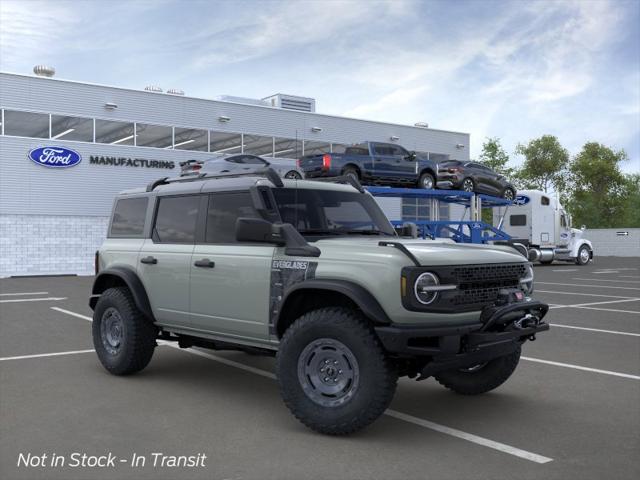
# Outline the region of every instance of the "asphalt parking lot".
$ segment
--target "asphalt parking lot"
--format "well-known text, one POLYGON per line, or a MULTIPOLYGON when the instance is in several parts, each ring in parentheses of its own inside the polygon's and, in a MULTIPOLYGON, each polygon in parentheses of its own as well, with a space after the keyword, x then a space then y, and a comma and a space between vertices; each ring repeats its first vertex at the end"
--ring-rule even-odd
POLYGON ((295 420, 281 401, 273 377, 273 360, 240 353, 177 349, 167 345, 159 346, 149 367, 138 375, 120 378, 107 374, 92 351, 90 312, 87 302, 92 277, 13 278, 0 280, 0 479, 88 479, 143 478, 272 479, 329 478, 352 479, 459 478, 640 479, 640 258, 601 257, 586 267, 564 264, 535 267, 536 292, 534 296, 553 305, 547 318, 553 329, 526 345, 517 372, 504 386, 484 396, 462 397, 446 390, 431 379, 420 382, 402 378, 390 410, 367 430, 346 438, 328 437, 313 433, 295 420), (74 452, 98 455, 112 454, 127 461, 104 467, 53 467, 47 464, 56 455, 68 457, 74 452), (173 455, 206 455, 205 466, 182 467, 152 466, 152 452, 173 455), (20 454, 48 455, 45 466, 17 467, 20 454), (147 458, 144 467, 132 465, 133 454, 147 458))

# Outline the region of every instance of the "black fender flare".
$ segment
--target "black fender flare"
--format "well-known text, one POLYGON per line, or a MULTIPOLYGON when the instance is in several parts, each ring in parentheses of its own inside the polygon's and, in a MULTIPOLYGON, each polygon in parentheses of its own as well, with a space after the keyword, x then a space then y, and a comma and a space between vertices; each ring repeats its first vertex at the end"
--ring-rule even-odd
POLYGON ((418 174, 418 180, 423 174, 427 173, 430 174, 433 178, 435 183, 436 181, 437 183, 437 175, 434 168, 430 166, 426 166, 422 167, 418 174))
POLYGON ((100 272, 96 277, 93 284, 91 297, 89 302, 89 306, 94 309, 99 297, 102 292, 108 288, 108 279, 115 277, 121 280, 125 283, 132 295, 138 309, 149 319, 154 321, 154 318, 146 290, 136 272, 131 268, 120 266, 115 266, 100 272))
POLYGON ((287 303, 293 293, 303 290, 320 290, 334 292, 344 295, 354 302, 363 313, 367 317, 377 324, 388 325, 391 321, 375 297, 366 289, 360 285, 346 280, 336 279, 309 279, 296 284, 287 290, 282 299, 282 306, 279 310, 278 314, 273 323, 277 332, 281 317, 280 313, 285 310, 287 303))

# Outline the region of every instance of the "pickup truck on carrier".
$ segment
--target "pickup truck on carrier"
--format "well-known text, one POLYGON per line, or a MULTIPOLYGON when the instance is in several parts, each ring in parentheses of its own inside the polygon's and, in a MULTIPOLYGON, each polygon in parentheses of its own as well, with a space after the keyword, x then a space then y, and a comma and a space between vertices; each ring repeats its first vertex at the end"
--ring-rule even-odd
POLYGON ((346 176, 352 177, 363 183, 374 184, 382 183, 386 185, 414 186, 418 188, 435 189, 437 174, 437 163, 407 150, 401 146, 394 144, 374 142, 365 142, 347 147, 343 154, 329 153, 305 156, 299 160, 299 167, 304 171, 307 178, 346 176))

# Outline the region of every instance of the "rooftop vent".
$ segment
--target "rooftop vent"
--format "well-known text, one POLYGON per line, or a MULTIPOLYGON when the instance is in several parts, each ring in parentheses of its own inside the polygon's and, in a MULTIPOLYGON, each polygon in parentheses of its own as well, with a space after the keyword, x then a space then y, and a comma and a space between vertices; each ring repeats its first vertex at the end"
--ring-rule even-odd
POLYGON ((179 89, 172 88, 166 91, 167 94, 182 96, 186 95, 184 91, 179 89))
POLYGON ((424 122, 418 122, 414 124, 414 126, 422 128, 429 128, 429 127, 428 123, 424 122))
POLYGON ((252 105, 265 106, 269 106, 269 103, 263 100, 227 95, 223 95, 216 97, 216 100, 227 102, 246 104, 252 105))
POLYGON ((311 98, 282 94, 276 94, 262 99, 265 101, 271 106, 280 108, 305 112, 315 112, 315 99, 311 98))
POLYGON ((153 92, 158 93, 162 93, 163 91, 161 87, 153 85, 149 85, 144 88, 145 91, 153 92))
POLYGON ((55 74, 55 68, 50 66, 42 65, 36 65, 33 69, 34 74, 38 76, 52 78, 55 74))

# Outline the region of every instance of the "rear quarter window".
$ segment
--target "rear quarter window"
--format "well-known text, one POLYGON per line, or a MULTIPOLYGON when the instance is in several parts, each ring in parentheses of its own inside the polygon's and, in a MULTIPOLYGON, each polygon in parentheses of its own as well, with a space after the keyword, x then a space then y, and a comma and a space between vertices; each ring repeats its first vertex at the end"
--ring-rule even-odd
POLYGON ((109 233, 109 237, 131 237, 138 238, 143 236, 145 220, 148 202, 148 198, 144 197, 121 199, 117 201, 115 206, 109 233))

